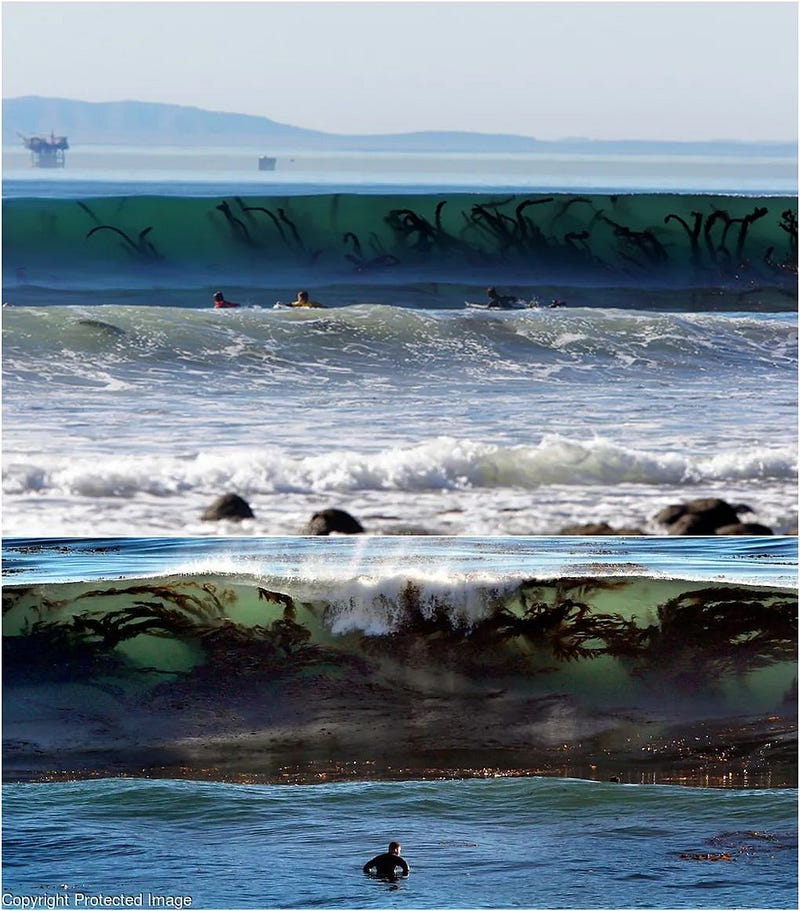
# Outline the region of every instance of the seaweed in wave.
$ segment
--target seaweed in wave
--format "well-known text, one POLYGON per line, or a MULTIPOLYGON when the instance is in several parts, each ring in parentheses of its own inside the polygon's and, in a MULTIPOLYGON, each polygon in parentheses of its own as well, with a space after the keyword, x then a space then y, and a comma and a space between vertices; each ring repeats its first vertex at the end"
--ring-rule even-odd
POLYGON ((775 287, 792 294, 797 276, 797 213, 788 197, 751 197, 666 194, 509 196, 489 199, 473 192, 446 196, 330 194, 287 197, 221 198, 124 197, 83 200, 11 199, 6 201, 4 258, 7 272, 34 276, 40 268, 61 273, 90 268, 97 279, 110 269, 118 281, 132 265, 131 279, 151 270, 154 275, 183 270, 204 273, 211 261, 217 281, 244 283, 268 272, 278 280, 319 284, 360 276, 365 282, 387 273, 399 282, 444 281, 532 282, 548 284, 660 287, 732 287, 744 291, 775 287))

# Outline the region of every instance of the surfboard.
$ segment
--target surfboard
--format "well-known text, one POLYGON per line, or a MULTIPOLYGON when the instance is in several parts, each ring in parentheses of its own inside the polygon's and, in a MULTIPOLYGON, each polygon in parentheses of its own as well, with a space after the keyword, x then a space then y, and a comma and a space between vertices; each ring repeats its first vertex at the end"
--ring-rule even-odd
POLYGON ((504 310, 535 309, 539 307, 539 302, 535 299, 529 301, 518 299, 512 303, 501 306, 491 306, 485 302, 477 302, 465 300, 464 303, 467 308, 503 311, 504 310))
POLYGON ((288 310, 299 311, 313 310, 315 311, 323 309, 331 309, 321 305, 313 307, 311 306, 294 306, 278 301, 273 305, 273 309, 280 310, 288 310))

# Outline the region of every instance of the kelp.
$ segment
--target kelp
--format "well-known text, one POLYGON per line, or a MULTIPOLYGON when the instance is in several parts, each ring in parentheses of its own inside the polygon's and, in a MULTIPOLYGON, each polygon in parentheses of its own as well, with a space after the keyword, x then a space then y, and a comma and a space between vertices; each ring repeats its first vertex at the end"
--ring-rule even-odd
POLYGON ((523 581, 512 591, 489 587, 483 591, 482 612, 468 618, 446 592, 428 592, 411 579, 393 596, 376 593, 372 607, 392 620, 382 636, 356 633, 316 641, 313 628, 297 618, 310 615, 329 627, 342 604, 298 602, 290 593, 260 587, 236 589, 201 581, 160 582, 94 587, 69 598, 55 599, 33 587, 5 587, 4 612, 17 608, 28 611, 16 634, 3 637, 4 674, 8 678, 81 679, 103 674, 154 671, 141 660, 134 661, 125 645, 143 636, 187 645, 206 674, 254 675, 293 672, 318 661, 362 663, 389 659, 409 666, 450 667, 473 677, 496 672, 536 675, 605 657, 618 660, 632 678, 657 675, 686 687, 797 660, 797 599, 792 593, 735 585, 711 585, 682 592, 650 610, 648 616, 597 609, 595 595, 605 592, 605 603, 629 586, 631 580, 585 576, 523 581), (239 622, 230 615, 245 596, 266 615, 263 622, 239 622), (90 609, 77 609, 88 601, 109 603, 90 609))

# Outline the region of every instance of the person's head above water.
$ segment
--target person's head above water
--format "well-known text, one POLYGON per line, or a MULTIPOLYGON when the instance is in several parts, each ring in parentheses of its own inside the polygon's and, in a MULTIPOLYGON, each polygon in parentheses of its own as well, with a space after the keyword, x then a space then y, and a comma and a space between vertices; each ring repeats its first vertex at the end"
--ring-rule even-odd
POLYGON ((224 300, 224 296, 222 292, 218 291, 213 294, 213 300, 215 301, 219 301, 224 300))
POLYGON ((302 290, 298 292, 297 299, 300 301, 307 301, 309 297, 308 291, 302 290))
POLYGON ((363 866, 363 872, 369 875, 374 870, 378 878, 396 879, 396 869, 400 868, 403 876, 407 876, 410 871, 409 863, 400 855, 402 845, 397 840, 389 843, 387 851, 374 857, 363 866))

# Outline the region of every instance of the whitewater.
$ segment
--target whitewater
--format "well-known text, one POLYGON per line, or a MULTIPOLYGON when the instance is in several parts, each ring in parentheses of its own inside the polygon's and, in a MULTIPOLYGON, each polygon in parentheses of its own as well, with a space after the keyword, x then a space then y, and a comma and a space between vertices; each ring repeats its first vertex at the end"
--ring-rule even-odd
POLYGON ((550 534, 571 523, 600 520, 653 532, 656 512, 687 497, 718 496, 749 505, 760 522, 784 532, 795 522, 797 317, 781 314, 679 314, 582 308, 501 313, 463 310, 420 310, 356 303, 327 311, 288 312, 263 309, 219 311, 116 305, 12 308, 3 312, 5 533, 35 535, 66 534, 89 529, 104 535, 172 533, 294 534, 321 508, 345 507, 372 533, 414 528, 433 534, 550 534), (241 523, 208 524, 199 515, 219 494, 232 491, 248 500, 256 517, 241 523))

